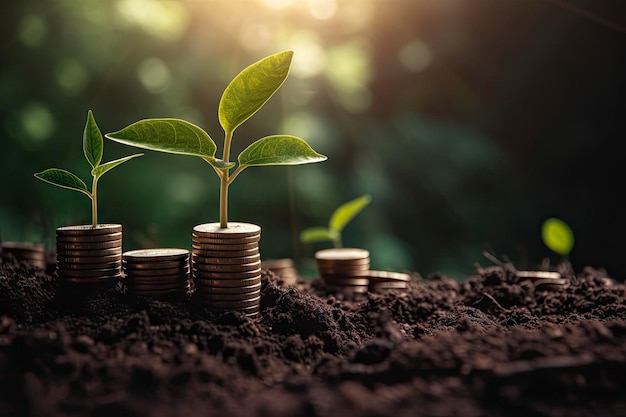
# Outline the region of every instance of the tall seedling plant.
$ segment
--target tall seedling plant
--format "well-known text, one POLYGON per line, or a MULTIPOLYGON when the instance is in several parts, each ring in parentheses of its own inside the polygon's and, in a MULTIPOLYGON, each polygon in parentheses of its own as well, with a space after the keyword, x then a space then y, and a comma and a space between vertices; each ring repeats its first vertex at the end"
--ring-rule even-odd
POLYGON ((230 185, 241 172, 250 166, 297 165, 325 161, 327 157, 316 152, 301 138, 288 135, 272 135, 256 140, 239 154, 236 163, 230 161, 231 144, 235 130, 259 110, 274 94, 287 78, 294 51, 284 51, 264 58, 247 67, 236 76, 225 89, 219 103, 218 118, 224 133, 223 153, 221 159, 216 158, 217 146, 207 132, 188 121, 172 118, 144 119, 130 125, 119 131, 106 134, 107 138, 122 143, 141 148, 169 153, 195 156, 201 158, 210 164, 220 180, 220 228, 228 228, 228 189, 230 185))

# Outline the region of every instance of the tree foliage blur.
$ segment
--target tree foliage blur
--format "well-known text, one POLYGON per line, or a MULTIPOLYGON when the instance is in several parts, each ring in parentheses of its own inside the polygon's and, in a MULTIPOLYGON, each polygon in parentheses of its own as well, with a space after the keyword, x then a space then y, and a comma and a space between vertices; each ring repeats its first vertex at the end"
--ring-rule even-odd
MULTIPOLYGON (((573 227, 578 242, 570 257, 575 266, 605 267, 614 275, 626 274, 618 244, 626 226, 614 198, 621 185, 619 167, 622 158, 612 145, 626 134, 621 103, 626 71, 626 36, 623 30, 623 1, 584 0, 568 3, 546 0, 516 1, 472 0, 118 0, 101 2, 72 0, 22 0, 3 3, 0 19, 2 69, 0 79, 0 164, 3 176, 0 198, 0 239, 41 241, 53 249, 55 227, 89 222, 90 210, 85 198, 35 181, 33 173, 51 165, 88 176, 82 157, 81 137, 86 111, 92 109, 103 132, 111 132, 142 118, 177 117, 195 122, 221 143, 216 108, 225 85, 243 68, 266 55, 286 49, 295 50, 291 74, 279 93, 239 131, 233 146, 234 154, 267 133, 299 135, 330 159, 322 165, 247 170, 230 191, 231 220, 257 223, 263 227, 261 250, 264 258, 294 257, 306 266, 317 247, 298 244, 298 231, 324 222, 338 204, 365 193, 372 195, 374 203, 343 232, 344 245, 369 249, 373 267, 466 277, 485 249, 525 267, 535 265, 550 254, 541 243, 541 224, 546 217, 560 217, 573 227)), ((201 160, 151 152, 111 175, 100 189, 100 222, 123 223, 125 250, 146 247, 189 247, 192 226, 218 219, 218 191, 201 160)), ((129 148, 106 140, 104 154, 108 161, 131 153, 129 148)))

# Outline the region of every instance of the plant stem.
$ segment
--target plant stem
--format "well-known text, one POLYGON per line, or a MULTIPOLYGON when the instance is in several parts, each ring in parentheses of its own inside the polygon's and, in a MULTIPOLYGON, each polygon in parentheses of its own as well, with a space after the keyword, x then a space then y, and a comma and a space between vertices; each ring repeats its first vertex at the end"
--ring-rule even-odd
MULTIPOLYGON (((229 169, 227 168, 222 170, 222 174, 220 178, 220 228, 228 228, 228 199, 229 173, 229 169)), ((223 158, 222 158, 224 162, 229 162, 230 149, 231 145, 232 136, 232 132, 226 132, 225 137, 223 154, 223 158)))
POLYGON ((92 191, 90 195, 90 196, 92 203, 92 227, 96 227, 98 223, 97 208, 97 187, 98 177, 94 176, 92 184, 92 191))

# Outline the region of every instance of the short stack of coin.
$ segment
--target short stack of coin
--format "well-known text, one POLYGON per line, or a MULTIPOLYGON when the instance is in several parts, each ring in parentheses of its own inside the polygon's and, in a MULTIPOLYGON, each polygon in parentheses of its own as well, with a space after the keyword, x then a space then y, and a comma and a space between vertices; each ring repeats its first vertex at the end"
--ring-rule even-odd
POLYGON ((295 268, 294 264, 293 259, 289 258, 282 258, 278 259, 267 259, 262 261, 261 264, 262 269, 266 269, 270 271, 280 278, 287 285, 296 285, 298 278, 298 274, 295 268))
POLYGON ((192 257, 191 261, 192 273, 195 285, 195 294, 207 301, 211 308, 219 311, 234 310, 242 312, 250 317, 255 318, 260 314, 261 284, 261 265, 259 247, 261 228, 257 225, 247 223, 229 222, 227 228, 221 228, 219 223, 210 223, 199 225, 193 228, 192 237, 192 257))
POLYGON ((95 227, 88 225, 83 225, 60 227, 56 229, 57 265, 57 273, 61 282, 72 283, 105 284, 112 283, 121 278, 122 272, 121 264, 122 256, 122 226, 118 224, 100 224, 95 227))
POLYGON ((567 285, 568 281, 562 277, 560 273, 555 271, 517 271, 516 274, 519 279, 524 280, 529 280, 534 283, 536 290, 545 290, 552 291, 564 289, 567 285))
POLYGON ((5 241, 0 244, 0 252, 3 257, 14 256, 16 260, 28 263, 37 268, 42 269, 46 269, 46 255, 44 245, 39 243, 5 241))
POLYGON ((383 290, 391 290, 406 289, 411 278, 410 274, 388 271, 369 270, 369 290, 373 292, 383 290))
POLYGON ((158 248, 127 251, 123 253, 123 270, 127 287, 131 294, 150 297, 167 298, 183 295, 189 291, 189 251, 185 249, 171 248, 158 248))
POLYGON ((333 248, 317 251, 315 254, 319 274, 329 288, 341 290, 354 293, 365 293, 368 291, 370 262, 370 256, 367 250, 356 248, 333 248))

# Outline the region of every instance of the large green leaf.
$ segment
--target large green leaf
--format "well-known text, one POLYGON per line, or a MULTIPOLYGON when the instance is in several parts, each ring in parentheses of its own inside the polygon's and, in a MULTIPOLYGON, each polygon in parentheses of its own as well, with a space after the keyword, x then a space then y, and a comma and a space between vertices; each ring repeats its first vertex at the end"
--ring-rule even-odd
POLYGON ((92 111, 89 109, 83 135, 83 149, 85 157, 93 168, 99 165, 102 159, 103 153, 103 139, 102 134, 95 121, 92 111))
POLYGON ((91 197, 91 195, 87 188, 86 184, 81 179, 71 172, 61 169, 51 168, 44 171, 34 174, 36 178, 57 186, 81 192, 91 197))
POLYGON ((171 118, 163 118, 161 119, 145 119, 134 123, 119 131, 105 134, 106 138, 125 144, 145 149, 170 153, 196 156, 213 159, 216 151, 216 145, 207 133, 199 127, 184 120, 171 118))
POLYGON ((300 234, 300 241, 303 243, 312 243, 326 241, 335 241, 338 237, 338 233, 327 228, 323 227, 312 227, 302 231, 300 234))
POLYGON ((144 155, 142 154, 135 154, 133 155, 114 160, 98 166, 92 169, 92 175, 95 177, 99 177, 108 171, 117 166, 129 160, 144 155))
POLYGON ((334 231, 341 232, 346 225, 371 202, 371 196, 366 194, 362 196, 341 205, 333 213, 329 222, 329 228, 334 231))
POLYGON ((275 135, 265 137, 256 141, 243 150, 238 157, 239 164, 243 166, 289 165, 297 165, 325 161, 327 157, 316 152, 302 139, 294 136, 284 135, 275 135))
POLYGON ((565 257, 568 256, 572 249, 574 244, 574 237, 573 232, 569 226, 563 221, 557 218, 547 218, 542 225, 542 238, 546 246, 553 251, 565 257))
POLYGON ((220 100, 218 111, 219 122, 226 133, 231 133, 261 108, 272 96, 287 78, 293 55, 293 51, 284 51, 265 58, 247 67, 236 76, 226 88, 220 100))

